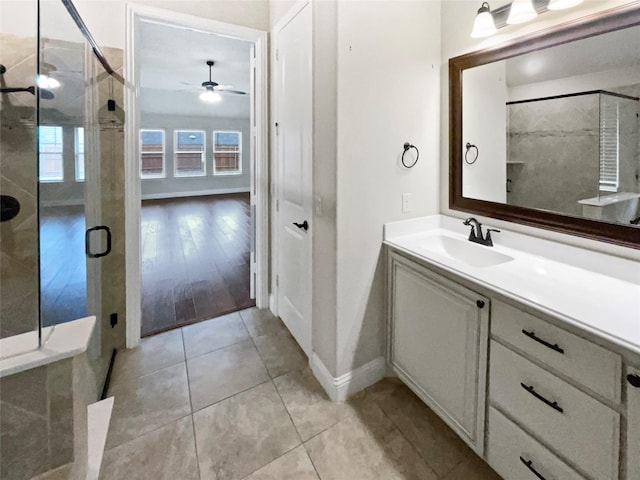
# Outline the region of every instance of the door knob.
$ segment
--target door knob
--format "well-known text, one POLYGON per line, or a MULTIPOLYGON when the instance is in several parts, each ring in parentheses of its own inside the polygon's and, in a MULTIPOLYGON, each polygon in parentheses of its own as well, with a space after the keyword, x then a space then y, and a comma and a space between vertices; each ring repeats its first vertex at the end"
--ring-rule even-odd
POLYGON ((293 222, 293 225, 305 231, 307 231, 309 227, 309 224, 307 220, 306 220, 301 223, 293 222))

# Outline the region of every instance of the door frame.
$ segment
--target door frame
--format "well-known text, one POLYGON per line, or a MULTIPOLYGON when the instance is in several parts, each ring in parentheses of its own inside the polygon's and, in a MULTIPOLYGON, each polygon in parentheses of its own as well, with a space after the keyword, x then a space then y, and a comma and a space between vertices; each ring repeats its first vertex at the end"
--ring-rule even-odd
POLYGON ((253 99, 255 125, 251 126, 251 142, 253 153, 253 172, 251 180, 251 203, 255 205, 255 272, 255 297, 257 308, 268 308, 269 217, 268 200, 268 140, 267 75, 268 69, 267 32, 158 8, 126 3, 126 11, 124 75, 125 79, 125 110, 128 114, 125 130, 125 253, 126 272, 125 279, 127 288, 126 303, 126 346, 131 349, 140 343, 141 321, 141 267, 140 226, 141 192, 138 133, 140 126, 140 100, 138 62, 136 54, 138 24, 142 21, 157 22, 166 25, 233 37, 253 43, 255 51, 254 65, 255 71, 255 94, 253 99))
MULTIPOLYGON (((313 8, 313 0, 298 0, 272 28, 270 33, 272 45, 270 53, 271 57, 270 102, 272 126, 270 135, 271 145, 270 151, 272 160, 271 169, 271 183, 270 188, 272 201, 271 210, 272 225, 271 234, 271 293, 269 299, 269 308, 274 315, 278 316, 279 274, 279 258, 278 251, 280 239, 279 228, 280 215, 278 204, 281 196, 278 134, 276 124, 279 117, 279 89, 278 85, 280 76, 278 66, 279 33, 306 7, 313 8)), ((305 353, 311 358, 313 339, 313 327, 311 327, 309 345, 304 346, 305 353)), ((311 250, 309 261, 311 272, 313 265, 313 227, 311 233, 311 250)), ((313 326, 312 319, 313 310, 312 304, 309 313, 309 321, 313 326)), ((312 295, 312 282, 309 286, 312 295)), ((311 174, 313 187, 313 168, 311 174)))

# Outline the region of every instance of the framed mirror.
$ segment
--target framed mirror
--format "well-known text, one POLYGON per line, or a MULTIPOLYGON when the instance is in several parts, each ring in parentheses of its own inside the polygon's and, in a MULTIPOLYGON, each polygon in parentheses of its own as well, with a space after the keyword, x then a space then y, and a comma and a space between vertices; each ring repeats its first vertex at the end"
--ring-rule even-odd
POLYGON ((520 38, 506 44, 449 59, 450 117, 450 148, 449 205, 453 209, 640 249, 640 1, 606 11, 520 38))

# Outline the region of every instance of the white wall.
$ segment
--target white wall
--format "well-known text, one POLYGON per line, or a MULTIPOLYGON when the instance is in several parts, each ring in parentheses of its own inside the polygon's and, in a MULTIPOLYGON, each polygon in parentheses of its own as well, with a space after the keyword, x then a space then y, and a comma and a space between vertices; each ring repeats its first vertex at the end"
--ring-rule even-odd
POLYGON ((337 367, 334 374, 341 375, 384 354, 386 308, 384 263, 382 259, 382 228, 384 223, 438 212, 439 117, 440 87, 439 75, 440 55, 440 2, 387 1, 351 2, 342 0, 338 5, 337 29, 338 89, 337 129, 338 135, 337 192, 337 367), (413 169, 407 170, 400 166, 400 158, 405 140, 420 148, 420 160, 413 169), (412 211, 402 214, 402 193, 411 193, 412 211))
POLYGON ((313 149, 313 166, 314 198, 321 198, 321 212, 314 208, 312 256, 313 269, 312 294, 312 344, 313 350, 331 372, 335 372, 337 360, 336 355, 337 333, 336 324, 337 276, 337 231, 336 216, 337 194, 337 82, 338 78, 337 71, 337 21, 338 5, 335 0, 313 1, 313 83, 323 87, 313 89, 313 122, 314 126, 313 149))
MULTIPOLYGON (((271 27, 275 26, 280 19, 296 4, 296 0, 269 0, 270 25, 271 27)), ((332 1, 329 3, 333 3, 333 0, 332 1)))
POLYGON ((165 167, 166 177, 157 179, 141 179, 142 198, 169 198, 173 196, 189 195, 191 193, 226 193, 230 191, 249 191, 250 181, 250 119, 230 119, 171 115, 141 114, 141 128, 165 129, 165 167), (206 135, 205 152, 206 175, 197 177, 174 177, 174 130, 204 130, 206 135), (242 135, 242 175, 213 176, 213 130, 227 130, 240 131, 242 135))
MULTIPOLYGON (((529 23, 519 26, 508 26, 500 29, 498 34, 485 40, 471 39, 470 34, 478 6, 476 0, 442 0, 442 63, 441 76, 443 88, 443 94, 441 98, 442 113, 441 117, 440 182, 440 211, 445 214, 463 218, 468 215, 464 212, 455 211, 448 208, 449 182, 448 174, 449 152, 449 116, 447 87, 448 83, 448 60, 453 57, 488 47, 529 33, 547 28, 587 15, 625 4, 634 3, 629 0, 588 0, 579 6, 565 11, 548 12, 529 23)), ((481 221, 486 221, 488 224, 539 237, 631 258, 640 259, 640 251, 545 230, 528 227, 517 224, 479 217, 481 221)))
POLYGON ((124 48, 125 12, 125 4, 141 5, 158 8, 218 21, 266 31, 269 29, 269 0, 140 0, 136 1, 116 0, 73 0, 77 8, 98 43, 102 46, 124 48))
MULTIPOLYGON (((125 3, 154 7, 261 30, 268 31, 270 18, 269 0, 139 0, 135 1, 117 0, 73 0, 76 7, 98 44, 103 47, 124 48, 125 28, 125 3)), ((24 36, 24 32, 35 32, 36 17, 33 12, 33 3, 25 0, 0 0, 0 25, 3 32, 24 36)), ((45 4, 50 3, 60 4, 59 0, 43 0, 43 7, 52 18, 47 18, 46 25, 67 25, 70 21, 64 8, 56 6, 52 8, 45 4)), ((65 39, 69 32, 61 31, 61 39, 65 39)), ((50 36, 56 38, 53 31, 49 31, 50 36)))
POLYGON ((464 197, 504 203, 506 199, 507 111, 506 103, 507 97, 505 61, 485 65, 468 70, 463 73, 463 124, 462 153, 466 152, 465 146, 468 142, 476 146, 477 150, 471 148, 467 157, 472 164, 463 162, 463 193, 464 197))

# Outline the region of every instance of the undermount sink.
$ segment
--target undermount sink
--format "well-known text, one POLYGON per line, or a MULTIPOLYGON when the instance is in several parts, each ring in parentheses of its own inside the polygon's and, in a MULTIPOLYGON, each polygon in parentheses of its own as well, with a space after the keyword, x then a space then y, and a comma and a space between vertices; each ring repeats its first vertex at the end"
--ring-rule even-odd
POLYGON ((421 237, 417 244, 419 248, 425 249, 437 254, 442 255, 461 262, 473 267, 485 267, 494 266, 511 261, 515 258, 496 251, 489 247, 479 245, 466 240, 462 240, 442 234, 435 234, 424 237, 421 237))

